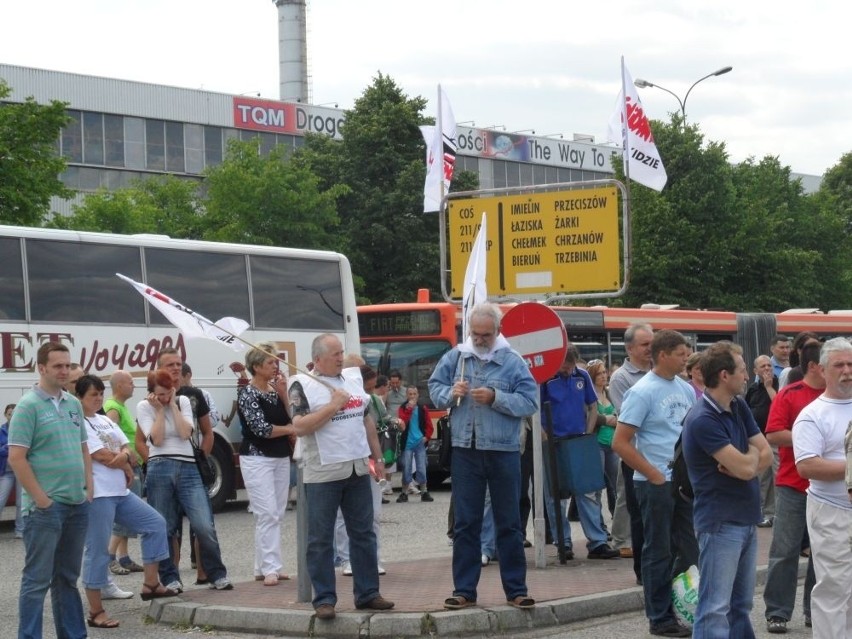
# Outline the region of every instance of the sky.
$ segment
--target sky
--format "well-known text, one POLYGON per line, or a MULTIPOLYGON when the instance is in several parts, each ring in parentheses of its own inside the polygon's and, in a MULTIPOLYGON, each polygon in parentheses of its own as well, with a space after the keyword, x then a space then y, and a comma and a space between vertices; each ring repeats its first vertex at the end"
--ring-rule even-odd
MULTIPOLYGON (((446 91, 458 122, 545 135, 591 134, 602 144, 620 86, 620 56, 633 76, 665 87, 683 99, 692 82, 722 67, 733 66, 731 73, 703 81, 688 94, 686 120, 699 126, 706 139, 725 143, 731 162, 772 155, 798 173, 821 175, 852 148, 852 60, 844 52, 849 30, 835 2, 786 3, 774 1, 577 0, 429 0, 308 0, 308 60, 313 104, 334 103, 349 109, 379 73, 391 77, 408 96, 429 99, 425 115, 435 116, 438 84, 446 91)), ((0 4, 0 63, 31 67, 279 99, 277 10, 272 0, 41 0, 0 4)), ((638 89, 648 117, 665 120, 679 108, 676 98, 658 88, 638 89)))

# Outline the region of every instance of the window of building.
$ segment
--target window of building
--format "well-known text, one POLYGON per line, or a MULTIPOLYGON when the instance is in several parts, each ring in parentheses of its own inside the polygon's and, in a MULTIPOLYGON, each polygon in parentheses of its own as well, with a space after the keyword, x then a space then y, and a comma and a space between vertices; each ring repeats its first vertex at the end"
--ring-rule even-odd
POLYGON ((165 123, 161 120, 145 120, 146 134, 146 169, 164 171, 166 167, 165 160, 165 123))
POLYGON ((79 111, 65 111, 70 119, 62 130, 61 137, 61 151, 62 155, 67 161, 79 163, 83 161, 82 120, 82 113, 79 111))
POLYGON ((141 170, 145 168, 145 122, 142 118, 130 117, 124 117, 126 168, 141 170))
POLYGON ((83 136, 84 144, 83 163, 93 165, 104 165, 104 145, 103 114, 99 113, 83 112, 83 136))
POLYGON ((188 123, 184 125, 184 133, 186 157, 186 172, 197 175, 203 173, 204 163, 203 155, 204 151, 204 127, 201 125, 188 123))
POLYGON ((104 114, 104 121, 105 164, 108 166, 123 167, 125 163, 124 152, 124 117, 119 115, 104 114))
POLYGON ((204 161, 206 167, 216 166, 222 163, 223 155, 223 145, 222 128, 213 126, 204 126, 204 161))
POLYGON ((170 172, 174 172, 181 173, 185 172, 184 137, 183 130, 183 122, 165 122, 166 138, 166 169, 170 172))

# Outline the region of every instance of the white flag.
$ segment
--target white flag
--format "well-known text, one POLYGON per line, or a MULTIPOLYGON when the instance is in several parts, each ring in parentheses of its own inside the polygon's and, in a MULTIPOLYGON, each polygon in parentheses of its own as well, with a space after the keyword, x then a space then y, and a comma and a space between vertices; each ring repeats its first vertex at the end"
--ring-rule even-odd
POLYGON ((147 301, 164 315, 166 319, 181 331, 186 338, 201 338, 215 340, 238 352, 244 350, 244 344, 236 338, 248 328, 249 324, 243 320, 232 317, 225 317, 215 322, 210 320, 151 287, 133 280, 117 272, 117 276, 132 285, 147 301))
POLYGON ((427 137, 426 127, 421 127, 426 143, 427 153, 426 176, 424 186, 424 212, 439 211, 443 196, 448 192, 452 178, 457 149, 456 124, 453 112, 446 94, 439 86, 439 112, 435 128, 431 127, 431 137, 427 137))
POLYGON ((625 165, 625 174, 637 182, 660 192, 667 182, 667 175, 655 143, 648 118, 645 113, 631 76, 622 59, 622 75, 623 89, 619 94, 614 112, 610 120, 608 130, 608 140, 622 146, 625 165))
POLYGON ((487 263, 487 234, 486 213, 483 211, 481 224, 473 244, 464 276, 462 307, 462 335, 466 338, 468 334, 469 311, 476 305, 487 301, 486 269, 487 263))

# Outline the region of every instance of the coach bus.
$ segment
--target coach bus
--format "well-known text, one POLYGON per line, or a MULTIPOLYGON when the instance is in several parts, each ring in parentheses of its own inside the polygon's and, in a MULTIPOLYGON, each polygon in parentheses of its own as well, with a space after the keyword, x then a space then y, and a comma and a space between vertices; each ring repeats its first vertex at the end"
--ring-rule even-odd
MULTIPOLYGON (((247 382, 243 353, 206 339, 187 339, 131 286, 114 275, 118 273, 148 285, 213 321, 228 316, 246 320, 250 327, 241 337, 250 343, 275 342, 281 359, 303 370, 311 359, 311 342, 319 333, 336 333, 348 351, 358 348, 359 340, 352 275, 347 257, 333 252, 172 239, 162 236, 137 236, 0 226, 0 406, 15 402, 37 379, 34 354, 43 342, 56 339, 70 347, 72 359, 88 372, 106 379, 117 369, 129 371, 137 381, 135 395, 127 402, 132 411, 146 395, 145 378, 155 367, 160 348, 176 347, 193 370, 193 384, 210 392, 222 419, 215 427, 213 459, 218 475, 209 492, 216 510, 242 486, 237 452, 243 429, 236 409, 237 387, 247 382)), ((282 372, 294 372, 282 363, 282 372)))
MULTIPOLYGON (((623 340, 624 331, 630 323, 649 323, 656 329, 673 329, 682 332, 696 350, 702 350, 715 341, 726 339, 741 345, 748 367, 758 354, 767 353, 772 336, 779 333, 792 337, 802 331, 812 331, 824 338, 852 335, 852 311, 831 311, 823 314, 817 309, 794 309, 780 313, 740 313, 723 311, 685 310, 670 306, 647 305, 642 308, 579 307, 553 306, 553 310, 562 318, 570 341, 575 344, 584 360, 600 359, 610 364, 621 364, 626 356, 623 340)), ((358 306, 358 316, 362 357, 382 374, 398 369, 405 384, 417 386, 424 402, 431 406, 427 383, 431 373, 441 356, 461 339, 461 321, 459 305, 441 302, 429 302, 429 291, 421 288, 416 302, 358 306)), ((446 475, 435 466, 441 443, 437 436, 429 445, 428 452, 430 470, 439 482, 446 475)), ((504 312, 512 305, 502 305, 504 312)), ((432 417, 442 415, 439 410, 432 417)))

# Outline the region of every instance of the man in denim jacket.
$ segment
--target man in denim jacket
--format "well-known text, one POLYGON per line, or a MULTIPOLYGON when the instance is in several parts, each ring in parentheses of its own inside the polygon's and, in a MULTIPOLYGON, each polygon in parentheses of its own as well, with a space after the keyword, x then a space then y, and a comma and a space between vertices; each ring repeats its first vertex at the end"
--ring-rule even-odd
POLYGON ((453 558, 454 593, 444 603, 444 608, 457 609, 475 605, 481 568, 480 541, 486 487, 490 492, 496 529, 496 546, 502 582, 507 601, 518 608, 531 608, 535 603, 528 595, 526 581, 526 563, 518 505, 520 488, 520 431, 522 418, 534 414, 538 408, 538 387, 525 362, 500 333, 501 314, 497 305, 482 303, 470 310, 469 335, 464 343, 444 355, 429 380, 430 397, 438 408, 451 408, 453 498, 455 515, 453 558))

